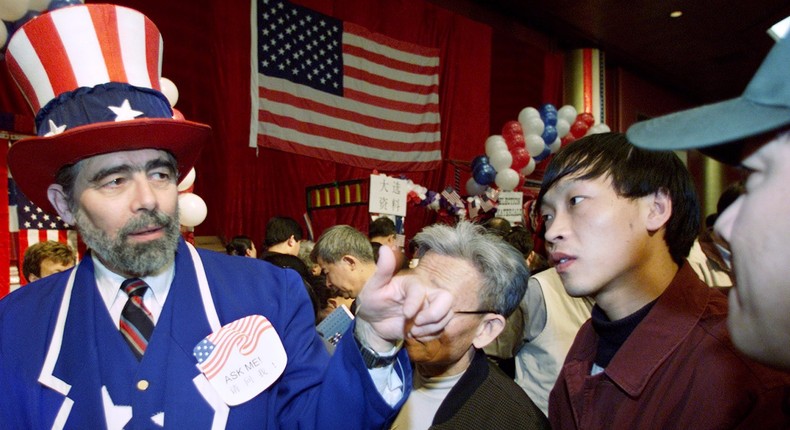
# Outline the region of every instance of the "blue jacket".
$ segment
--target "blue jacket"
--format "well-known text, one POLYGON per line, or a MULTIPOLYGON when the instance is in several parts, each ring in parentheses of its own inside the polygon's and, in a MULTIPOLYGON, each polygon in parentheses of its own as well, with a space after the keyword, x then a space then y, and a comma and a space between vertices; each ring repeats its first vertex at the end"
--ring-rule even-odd
MULTIPOLYGON (((393 409, 381 398, 361 358, 353 336, 344 336, 331 360, 316 333, 310 303, 297 273, 277 268, 259 260, 233 257, 210 251, 197 251, 180 241, 176 257, 175 277, 143 360, 137 362, 110 317, 95 284, 92 258, 85 258, 76 269, 42 279, 7 296, 0 303, 0 422, 4 429, 96 428, 156 429, 161 422, 167 428, 188 429, 229 428, 242 429, 379 428, 391 422, 408 394, 409 384, 404 384, 405 396, 393 409), (199 371, 192 353, 194 346, 213 331, 211 323, 223 325, 254 313, 267 317, 279 335, 287 353, 286 369, 277 382, 249 401, 229 408, 222 402, 199 371), (203 272, 208 285, 202 288, 198 280, 203 272), (149 383, 145 391, 137 388, 142 379, 149 383), (108 422, 107 415, 117 418, 108 422)), ((396 366, 403 381, 412 381, 406 351, 401 351, 396 366)))

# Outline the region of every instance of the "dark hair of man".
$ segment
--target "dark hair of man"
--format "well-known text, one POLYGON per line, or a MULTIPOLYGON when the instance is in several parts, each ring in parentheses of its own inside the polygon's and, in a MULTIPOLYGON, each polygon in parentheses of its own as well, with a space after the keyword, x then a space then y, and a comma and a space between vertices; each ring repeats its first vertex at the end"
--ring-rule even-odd
POLYGON ((381 216, 375 220, 370 223, 368 237, 372 239, 378 237, 385 237, 396 234, 395 224, 393 220, 385 216, 381 216))
POLYGON ((265 245, 268 247, 281 243, 287 240, 292 236, 298 241, 302 239, 302 230, 298 222, 291 218, 285 217, 273 217, 267 222, 265 234, 265 245))
POLYGON ((512 229, 511 224, 507 219, 500 217, 494 217, 487 220, 483 225, 489 232, 497 235, 503 237, 509 233, 512 229))
POLYGON ((226 251, 228 255, 246 256, 248 250, 252 249, 252 240, 246 236, 241 235, 239 236, 235 236, 226 246, 226 251))
POLYGON ((635 147, 621 133, 603 133, 590 135, 571 143, 556 154, 546 170, 538 198, 539 205, 547 191, 560 180, 566 177, 583 180, 589 180, 607 176, 611 178, 613 189, 619 196, 632 199, 640 198, 663 190, 669 194, 672 204, 672 213, 667 223, 664 237, 671 256, 677 264, 682 265, 699 233, 701 220, 699 202, 689 172, 676 154, 670 151, 650 151, 635 147))
POLYGON ((23 259, 23 275, 29 283, 31 273, 37 277, 41 277, 41 263, 45 260, 49 259, 56 263, 67 265, 76 263, 76 256, 74 252, 68 245, 55 241, 45 241, 34 244, 26 249, 23 259))
POLYGON ((372 249, 374 258, 374 262, 377 262, 378 260, 379 251, 382 246, 382 244, 377 242, 370 242, 372 249))
POLYGON ((505 235, 504 240, 518 250, 526 259, 533 250, 534 242, 531 232, 522 226, 517 225, 513 227, 509 233, 505 235))

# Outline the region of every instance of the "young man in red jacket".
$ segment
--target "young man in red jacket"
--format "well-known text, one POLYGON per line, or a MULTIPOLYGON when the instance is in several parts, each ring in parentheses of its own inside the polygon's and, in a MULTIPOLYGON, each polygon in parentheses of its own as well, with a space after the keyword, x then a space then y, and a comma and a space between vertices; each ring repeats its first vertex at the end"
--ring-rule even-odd
POLYGON ((592 297, 595 301, 591 320, 581 327, 549 398, 549 417, 553 428, 736 428, 787 428, 790 419, 780 411, 785 389, 790 386, 790 376, 754 363, 732 347, 726 327, 727 299, 723 294, 703 284, 685 260, 700 227, 699 207, 689 173, 676 155, 670 152, 652 152, 633 147, 622 134, 608 133, 588 136, 567 146, 554 157, 546 172, 539 197, 540 212, 544 220, 547 251, 569 295, 592 297))

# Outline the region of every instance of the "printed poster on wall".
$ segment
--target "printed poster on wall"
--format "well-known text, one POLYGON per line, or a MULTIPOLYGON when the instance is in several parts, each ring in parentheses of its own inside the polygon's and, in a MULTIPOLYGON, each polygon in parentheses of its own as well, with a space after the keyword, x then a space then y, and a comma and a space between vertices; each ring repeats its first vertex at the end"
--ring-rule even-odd
POLYGON ((371 175, 370 182, 369 213, 388 214, 402 216, 406 216, 407 196, 407 181, 382 175, 371 175))
POLYGON ((507 191, 499 192, 496 216, 507 219, 512 224, 517 223, 523 225, 523 192, 507 191))

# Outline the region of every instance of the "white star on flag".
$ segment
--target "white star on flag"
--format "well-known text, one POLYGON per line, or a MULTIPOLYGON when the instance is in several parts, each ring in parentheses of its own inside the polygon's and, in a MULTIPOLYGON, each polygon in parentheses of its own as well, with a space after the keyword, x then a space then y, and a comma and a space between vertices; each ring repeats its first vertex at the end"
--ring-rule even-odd
POLYGON ((137 111, 132 109, 128 100, 129 99, 125 99, 120 107, 111 106, 107 107, 114 112, 116 116, 115 121, 116 122, 131 120, 143 114, 143 111, 137 111))
POLYGON ((45 134, 44 137, 48 137, 60 134, 65 131, 66 127, 68 126, 64 125, 66 124, 58 126, 52 119, 48 120, 49 128, 50 131, 45 134))

